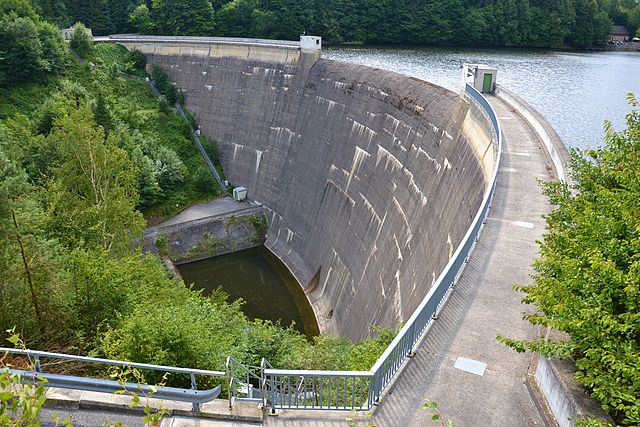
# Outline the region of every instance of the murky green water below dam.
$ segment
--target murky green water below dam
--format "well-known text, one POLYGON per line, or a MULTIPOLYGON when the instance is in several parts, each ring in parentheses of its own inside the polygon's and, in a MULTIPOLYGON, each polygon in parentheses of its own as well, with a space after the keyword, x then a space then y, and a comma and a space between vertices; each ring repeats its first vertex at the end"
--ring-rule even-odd
POLYGON ((203 289, 206 295, 220 286, 229 294, 231 301, 241 298, 245 301, 243 312, 252 319, 280 320, 283 327, 295 321, 296 329, 310 338, 319 334, 318 326, 312 309, 300 285, 282 262, 265 247, 257 247, 221 256, 179 265, 177 267, 186 283, 193 283, 195 289, 203 289))

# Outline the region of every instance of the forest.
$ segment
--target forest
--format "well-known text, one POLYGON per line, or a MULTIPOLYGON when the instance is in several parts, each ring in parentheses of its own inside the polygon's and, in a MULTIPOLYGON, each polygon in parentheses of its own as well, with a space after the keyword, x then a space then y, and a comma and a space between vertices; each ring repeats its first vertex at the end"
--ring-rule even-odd
POLYGON ((33 0, 39 12, 50 21, 63 27, 79 21, 90 27, 95 35, 137 32, 146 34, 249 37, 297 40, 300 34, 319 35, 328 43, 444 45, 491 46, 558 48, 562 47, 589 48, 605 45, 611 25, 625 25, 633 35, 640 26, 640 5, 637 0, 232 0, 33 0))
MULTIPOLYGON (((281 368, 368 369, 396 333, 390 329, 373 331, 372 338, 357 344, 340 337, 321 335, 310 341, 291 326, 246 318, 240 300, 231 302, 221 290, 207 297, 173 276, 157 256, 139 249, 144 227, 198 201, 218 197, 214 181, 191 138, 191 129, 172 107, 181 96, 168 90, 157 99, 145 82, 144 55, 114 44, 94 46, 81 25, 76 26, 70 44, 83 58, 72 56, 55 26, 43 20, 26 0, 0 0, 0 155, 0 340, 18 334, 28 348, 184 367, 223 370, 227 355, 249 365, 257 365, 263 356, 281 368)), ((153 69, 152 78, 172 88, 161 69, 153 69)), ((188 379, 171 377, 168 384, 184 384, 188 379)), ((208 152, 215 156, 215 141, 208 141, 208 152)))
MULTIPOLYGON (((116 45, 95 46, 80 25, 75 28, 70 45, 84 58, 71 56, 57 26, 83 20, 98 34, 139 30, 147 33, 257 36, 295 39, 300 32, 321 34, 332 42, 470 44, 525 46, 591 46, 601 42, 599 31, 614 22, 637 31, 639 6, 632 0, 521 2, 501 0, 482 2, 353 1, 301 2, 239 0, 231 2, 201 0, 136 2, 111 0, 63 1, 0 0, 0 331, 18 334, 30 348, 195 368, 222 369, 229 354, 247 365, 257 365, 263 356, 280 368, 368 370, 395 335, 395 330, 372 327, 372 338, 359 343, 324 333, 310 341, 288 325, 249 319, 242 313, 242 301, 230 301, 221 290, 206 297, 172 275, 157 256, 137 249, 144 227, 198 201, 218 197, 212 178, 191 140, 189 127, 172 108, 181 99, 161 69, 153 69, 153 78, 164 86, 164 95, 157 99, 146 85, 145 56, 116 45)), ((530 322, 567 333, 564 340, 516 341, 503 336, 498 339, 518 351, 528 350, 576 361, 578 378, 621 426, 640 426, 640 253, 639 199, 640 102, 630 94, 626 129, 616 132, 607 122, 603 148, 573 153, 571 183, 543 183, 543 189, 556 209, 549 213, 532 284, 516 286, 537 310, 524 316, 530 322)), ((216 141, 207 140, 207 150, 215 159, 216 141)), ((169 384, 184 385, 186 378, 172 377, 169 384)))

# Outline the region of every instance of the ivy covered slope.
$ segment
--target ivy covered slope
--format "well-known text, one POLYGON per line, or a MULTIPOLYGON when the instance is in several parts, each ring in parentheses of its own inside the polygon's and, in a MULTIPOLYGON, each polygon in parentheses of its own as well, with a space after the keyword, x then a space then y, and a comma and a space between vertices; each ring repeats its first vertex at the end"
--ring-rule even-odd
MULTIPOLYGON (((142 79, 122 76, 121 71, 142 75, 141 57, 116 46, 85 46, 87 55, 99 66, 95 69, 70 57, 59 32, 49 32, 50 26, 39 18, 26 0, 0 0, 1 33, 19 25, 34 29, 26 42, 2 44, 0 73, 4 73, 0 88, 0 331, 15 329, 30 348, 94 355, 152 363, 222 370, 228 354, 255 366, 264 356, 280 368, 368 369, 394 336, 393 330, 381 330, 376 337, 358 344, 342 338, 322 335, 311 342, 292 328, 265 321, 251 321, 242 313, 242 301, 230 302, 220 291, 208 298, 172 278, 158 258, 134 249, 146 224, 145 215, 167 214, 194 201, 215 196, 214 182, 191 140, 188 128, 163 99, 156 101, 142 79), (14 61, 35 61, 28 73, 14 74, 14 61), (54 56, 45 59, 44 43, 52 43, 54 56)), ((170 384, 184 384, 184 378, 171 378, 170 384)), ((83 29, 73 33, 82 38, 83 29)), ((74 46, 84 45, 74 38, 74 46)))
POLYGON ((627 128, 619 133, 613 130, 610 123, 606 123, 605 146, 599 149, 573 153, 572 170, 573 185, 556 182, 544 184, 544 190, 557 209, 547 216, 548 230, 541 243, 541 256, 535 263, 534 285, 519 287, 526 295, 524 303, 533 303, 540 311, 526 316, 528 320, 566 333, 570 337, 565 341, 553 342, 543 339, 531 342, 503 340, 519 351, 529 349, 546 355, 574 358, 578 369, 577 377, 621 426, 640 426, 640 113, 636 99, 630 95, 628 100, 636 108, 627 117, 627 128))

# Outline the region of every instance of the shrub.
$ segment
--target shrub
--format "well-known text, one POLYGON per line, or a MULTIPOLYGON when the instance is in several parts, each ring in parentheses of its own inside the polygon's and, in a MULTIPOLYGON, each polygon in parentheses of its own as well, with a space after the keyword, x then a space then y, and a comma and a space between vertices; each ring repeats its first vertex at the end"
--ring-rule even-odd
POLYGON ((142 52, 136 49, 135 50, 129 52, 129 60, 133 65, 135 68, 144 69, 146 65, 146 58, 142 52))
MULTIPOLYGON (((627 117, 627 129, 615 133, 610 123, 606 123, 605 146, 599 149, 572 153, 572 184, 553 182, 543 184, 545 193, 557 208, 546 217, 548 232, 540 243, 541 256, 535 263, 534 285, 517 287, 527 295, 522 302, 535 304, 539 311, 526 316, 531 323, 556 329, 570 335, 567 341, 549 341, 544 337, 531 341, 517 341, 502 337, 498 338, 518 351, 531 350, 550 356, 563 356, 575 360, 577 368, 576 379, 590 389, 593 395, 621 426, 640 425, 640 256, 640 197, 640 181, 638 177, 640 170, 640 111, 635 108, 627 117)), ((633 96, 629 95, 630 104, 636 108, 640 105, 633 96)))
POLYGON ((88 33, 86 28, 83 24, 78 22, 73 26, 73 30, 71 36, 70 45, 73 50, 79 55, 85 57, 89 56, 93 51, 93 40, 92 36, 88 33))
POLYGON ((174 105, 179 99, 177 89, 171 83, 169 77, 160 65, 154 64, 152 68, 151 76, 161 94, 165 96, 170 105, 174 105))

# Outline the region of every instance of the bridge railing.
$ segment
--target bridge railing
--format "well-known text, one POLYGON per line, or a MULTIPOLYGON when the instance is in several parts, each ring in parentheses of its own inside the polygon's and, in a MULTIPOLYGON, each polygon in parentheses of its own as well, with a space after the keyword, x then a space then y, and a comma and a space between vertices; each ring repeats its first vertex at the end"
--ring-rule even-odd
POLYGON ((10 355, 27 357, 30 361, 30 370, 24 370, 10 369, 10 372, 20 374, 24 379, 34 382, 44 379, 48 387, 112 393, 123 391, 151 396, 161 399, 180 401, 192 403, 194 412, 200 410, 200 404, 216 399, 221 391, 221 385, 205 390, 197 390, 197 376, 214 377, 226 377, 226 372, 175 367, 98 358, 39 351, 0 347, 0 355, 10 355), (42 364, 42 359, 53 359, 90 365, 116 366, 143 371, 148 370, 166 373, 181 374, 189 376, 192 388, 169 387, 110 380, 80 376, 66 375, 44 372, 43 368, 47 366, 42 364))
POLYGON ((395 376, 403 367, 407 359, 411 355, 440 310, 462 271, 477 240, 490 207, 495 188, 502 144, 502 136, 500 124, 494 110, 485 98, 474 88, 467 84, 465 91, 470 100, 480 107, 491 122, 496 154, 493 173, 479 209, 463 239, 439 277, 423 300, 406 323, 374 365, 370 371, 321 371, 265 369, 265 393, 273 409, 308 409, 369 410, 374 403, 378 401, 395 376), (323 385, 323 392, 318 391, 323 385))

